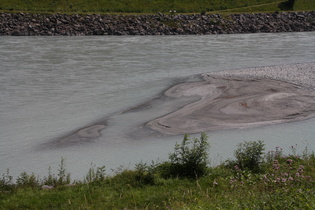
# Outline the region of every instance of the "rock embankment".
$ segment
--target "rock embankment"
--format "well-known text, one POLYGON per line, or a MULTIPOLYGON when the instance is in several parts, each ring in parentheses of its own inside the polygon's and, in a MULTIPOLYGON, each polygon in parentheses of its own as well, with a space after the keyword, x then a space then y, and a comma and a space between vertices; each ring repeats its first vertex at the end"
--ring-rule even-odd
POLYGON ((32 36, 41 35, 45 36, 64 35, 160 35, 176 35, 219 34, 248 33, 264 33, 287 32, 292 32, 315 31, 315 12, 285 12, 281 13, 236 14, 224 15, 215 14, 207 15, 185 15, 181 14, 171 15, 160 14, 152 15, 101 15, 97 14, 91 15, 83 15, 75 14, 71 15, 59 14, 52 14, 4 13, 0 13, 0 35, 32 36))

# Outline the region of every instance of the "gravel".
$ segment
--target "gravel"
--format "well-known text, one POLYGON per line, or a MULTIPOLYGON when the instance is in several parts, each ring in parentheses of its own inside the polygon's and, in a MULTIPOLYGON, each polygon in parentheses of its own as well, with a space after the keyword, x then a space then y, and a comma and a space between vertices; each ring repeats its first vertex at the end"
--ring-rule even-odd
POLYGON ((215 76, 234 77, 246 79, 271 79, 283 81, 288 82, 299 85, 307 89, 315 90, 315 63, 301 63, 303 64, 298 64, 284 65, 274 66, 260 67, 243 69, 222 71, 217 72, 213 72, 202 74, 205 76, 215 76))

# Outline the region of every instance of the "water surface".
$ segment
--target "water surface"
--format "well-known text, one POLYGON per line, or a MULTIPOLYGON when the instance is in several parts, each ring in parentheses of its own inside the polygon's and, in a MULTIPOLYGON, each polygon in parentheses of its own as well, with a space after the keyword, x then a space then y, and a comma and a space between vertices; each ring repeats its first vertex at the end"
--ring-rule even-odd
MULTIPOLYGON (((167 88, 181 81, 197 79, 196 75, 206 72, 264 66, 311 62, 315 62, 315 32, 297 33, 222 35, 200 36, 125 36, 121 37, 105 36, 81 37, 0 37, 0 172, 4 173, 8 167, 12 175, 16 176, 23 171, 32 172, 41 176, 47 175, 49 165, 56 174, 61 156, 65 158, 67 168, 74 178, 81 179, 87 172, 92 163, 98 166, 106 166, 108 172, 122 165, 127 168, 141 161, 148 162, 159 159, 164 161, 173 150, 176 141, 181 141, 182 136, 165 136, 151 135, 138 137, 130 135, 139 126, 151 117, 147 112, 133 112, 123 115, 118 114, 125 110, 154 98, 167 88), (56 140, 81 128, 106 119, 109 127, 102 131, 102 137, 86 142, 79 142, 61 147, 53 147, 56 140)), ((268 150, 280 145, 289 152, 289 147, 297 145, 298 149, 308 148, 314 150, 315 119, 304 121, 249 129, 209 132, 210 156, 213 164, 232 157, 237 144, 244 141, 261 140, 265 142, 268 150)), ((167 105, 154 113, 158 116, 164 111, 168 109, 167 105)))

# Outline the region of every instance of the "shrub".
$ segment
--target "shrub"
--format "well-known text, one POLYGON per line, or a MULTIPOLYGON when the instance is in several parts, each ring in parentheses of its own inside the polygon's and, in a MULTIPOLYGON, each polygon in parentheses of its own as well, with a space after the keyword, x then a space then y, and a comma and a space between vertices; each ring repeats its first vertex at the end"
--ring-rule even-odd
POLYGON ((111 178, 109 180, 110 183, 115 183, 116 186, 119 185, 125 186, 126 185, 134 187, 142 187, 146 185, 154 185, 155 183, 155 179, 154 174, 153 174, 149 172, 144 168, 139 169, 139 168, 135 170, 129 170, 127 169, 123 171, 111 178))
POLYGON ((105 170, 106 172, 105 166, 99 167, 98 166, 95 170, 95 165, 92 165, 92 166, 89 170, 86 176, 85 175, 85 180, 83 181, 87 183, 94 182, 101 182, 105 180, 106 176, 105 170))
POLYGON ((58 176, 58 184, 61 185, 69 184, 70 182, 70 173, 67 173, 65 165, 65 160, 62 156, 61 161, 60 165, 59 163, 58 176))
POLYGON ((135 181, 138 182, 139 185, 153 185, 155 183, 155 179, 153 171, 150 169, 152 168, 146 165, 148 164, 144 163, 141 162, 135 165, 135 181))
POLYGON ((17 179, 16 183, 18 187, 29 187, 34 188, 39 187, 40 183, 39 179, 37 178, 36 177, 34 173, 30 174, 30 175, 26 172, 22 172, 18 178, 17 179))
POLYGON ((207 152, 209 145, 207 141, 208 137, 205 133, 202 133, 200 139, 196 138, 190 139, 188 135, 185 135, 183 140, 181 144, 176 143, 175 148, 173 153, 169 155, 170 163, 165 163, 161 165, 164 167, 164 175, 168 175, 170 177, 194 178, 202 177, 206 173, 207 169, 207 162, 208 156, 207 152))
POLYGON ((71 174, 66 171, 65 162, 65 160, 62 156, 61 161, 59 165, 58 174, 57 178, 54 174, 51 173, 51 169, 49 166, 48 173, 48 177, 44 177, 43 184, 47 185, 56 186, 70 184, 71 180, 70 175, 71 174))
POLYGON ((279 4, 279 8, 282 10, 294 10, 295 1, 297 0, 288 0, 284 2, 282 2, 279 4))
POLYGON ((7 172, 2 174, 2 179, 0 179, 0 192, 3 191, 8 191, 13 189, 14 187, 13 181, 12 183, 13 178, 10 174, 9 169, 7 169, 7 172))
POLYGON ((237 160, 236 163, 238 167, 242 170, 250 170, 254 172, 259 172, 261 168, 261 163, 263 159, 264 149, 265 144, 261 141, 254 141, 246 142, 239 144, 237 149, 234 154, 237 160))
POLYGON ((121 165, 118 169, 112 171, 116 174, 112 177, 108 177, 110 178, 106 180, 108 181, 119 185, 126 185, 134 187, 142 187, 146 185, 155 185, 156 181, 157 169, 158 171, 159 164, 154 164, 153 160, 151 165, 146 165, 148 164, 141 162, 137 164, 135 164, 135 168, 134 170, 124 169, 123 165, 122 167, 121 165))

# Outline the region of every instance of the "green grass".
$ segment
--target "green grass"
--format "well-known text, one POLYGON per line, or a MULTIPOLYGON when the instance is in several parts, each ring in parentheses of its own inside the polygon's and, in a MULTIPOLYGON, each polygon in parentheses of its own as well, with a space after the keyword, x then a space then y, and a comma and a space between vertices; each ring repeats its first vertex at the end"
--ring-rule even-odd
MULTIPOLYGON (((158 179, 154 185, 132 186, 132 184, 125 183, 123 176, 119 178, 115 177, 109 178, 102 182, 94 182, 87 184, 80 184, 70 187, 62 186, 52 190, 41 190, 37 188, 19 188, 11 192, 2 193, 0 201, 0 208, 5 209, 113 209, 221 209, 313 209, 315 206, 315 193, 314 189, 315 185, 313 181, 304 180, 288 183, 269 183, 265 184, 261 178, 263 174, 252 174, 252 177, 246 178, 242 182, 238 180, 231 185, 231 178, 235 176, 235 172, 222 166, 219 166, 211 169, 208 175, 197 180, 181 179, 158 179)), ((298 164, 305 164, 310 168, 314 168, 314 160, 310 161, 302 161, 298 164)), ((269 165, 269 170, 273 166, 269 165)))
POLYGON ((279 10, 279 4, 285 1, 278 1, 276 2, 269 3, 258 5, 249 6, 245 7, 235 8, 227 10, 225 10, 225 12, 234 13, 247 13, 264 12, 274 12, 279 10))
POLYGON ((308 11, 313 10, 314 12, 315 8, 315 1, 313 0, 296 0, 294 7, 295 10, 306 10, 308 11))
MULTIPOLYGON (((247 12, 272 11, 279 10, 278 5, 281 1, 277 0, 198 0, 0 0, 0 10, 5 11, 19 11, 44 13, 49 12, 54 13, 58 12, 63 13, 128 13, 153 13, 160 12, 167 13, 171 10, 175 10, 179 13, 195 13, 216 11, 229 10, 233 12, 247 12)), ((296 6, 295 8, 299 10, 310 10, 315 8, 315 4, 313 0, 297 0, 296 6)))
MULTIPOLYGON (((261 155, 262 159, 253 158, 259 165, 259 171, 252 171, 246 168, 241 169, 235 165, 245 160, 251 160, 244 157, 236 160, 228 160, 219 166, 207 167, 207 172, 197 179, 193 178, 162 178, 161 173, 161 167, 164 163, 148 165, 141 163, 137 164, 135 170, 118 170, 116 175, 110 176, 104 176, 104 167, 90 170, 85 180, 76 182, 72 185, 68 185, 66 179, 60 181, 60 177, 65 178, 66 172, 63 164, 64 158, 61 162, 58 177, 49 177, 60 182, 50 182, 55 185, 55 189, 45 190, 39 188, 45 181, 34 180, 34 176, 23 173, 16 185, 12 183, 9 173, 5 173, 0 181, 0 209, 315 209, 315 203, 315 155, 305 150, 302 155, 296 155, 295 148, 291 147, 293 154, 285 156, 279 148, 262 155, 259 151, 264 151, 262 141, 257 143, 247 142, 239 145, 238 153, 252 153, 249 148, 256 148, 253 154, 261 155)), ((190 149, 185 146, 188 155, 195 154, 194 146, 188 141, 184 145, 191 145, 190 149)), ((175 147, 176 155, 179 148, 175 147)))

